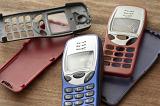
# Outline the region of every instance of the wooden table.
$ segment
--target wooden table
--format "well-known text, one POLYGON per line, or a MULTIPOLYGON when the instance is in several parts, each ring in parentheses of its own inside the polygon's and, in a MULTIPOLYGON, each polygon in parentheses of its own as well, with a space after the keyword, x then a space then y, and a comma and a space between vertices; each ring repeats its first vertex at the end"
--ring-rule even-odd
MULTIPOLYGON (((0 106, 61 106, 61 85, 62 87, 61 80, 61 57, 55 64, 49 67, 40 75, 25 89, 19 93, 14 93, 10 91, 2 86, 0 86, 0 106)), ((121 0, 82 0, 88 7, 90 11, 91 15, 93 19, 92 23, 92 27, 84 33, 95 33, 102 37, 105 36, 105 33, 107 21, 113 10, 115 6, 120 5, 133 5, 140 6, 146 8, 148 15, 148 26, 160 31, 160 1, 158 0, 121 0)), ((160 98, 159 100, 160 92, 160 76, 159 78, 160 72, 160 63, 159 58, 154 65, 144 77, 137 84, 128 95, 124 98, 120 104, 120 106, 156 106, 160 105, 160 98)), ((76 0, 22 0, 18 1, 14 0, 0 0, 0 10, 3 14, 7 14, 25 11, 36 10, 55 7, 62 6, 67 2, 78 1, 76 0)), ((24 41, 18 41, 4 44, 0 44, 0 63, 4 63, 8 59, 13 56, 16 52, 21 46, 24 41)), ((101 105, 104 106, 104 104, 101 105)))

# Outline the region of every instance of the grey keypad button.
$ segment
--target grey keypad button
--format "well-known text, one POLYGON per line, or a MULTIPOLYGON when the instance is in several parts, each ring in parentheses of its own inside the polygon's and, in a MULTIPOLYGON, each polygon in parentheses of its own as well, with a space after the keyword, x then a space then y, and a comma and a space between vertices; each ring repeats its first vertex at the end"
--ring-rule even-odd
POLYGON ((74 105, 77 106, 82 105, 84 103, 83 100, 77 100, 79 101, 75 101, 74 105))
POLYGON ((93 103, 94 102, 94 98, 92 97, 85 100, 86 105, 87 104, 93 103))
POLYGON ((124 51, 126 49, 123 47, 116 47, 116 50, 119 51, 124 51))
POLYGON ((75 99, 80 99, 84 97, 84 94, 79 93, 75 95, 75 99))
POLYGON ((132 61, 132 59, 124 59, 124 62, 127 63, 131 63, 132 61))
POLYGON ((94 88, 94 84, 93 83, 88 85, 85 87, 86 90, 90 90, 94 88))
POLYGON ((86 97, 90 97, 94 95, 94 91, 90 91, 85 94, 86 97))
POLYGON ((79 79, 77 78, 81 78, 86 74, 84 72, 78 72, 74 73, 73 77, 79 79))
POLYGON ((73 103, 68 101, 64 103, 64 106, 73 106, 73 103))
POLYGON ((133 57, 133 53, 127 53, 126 52, 125 57, 132 58, 133 57))
POLYGON ((87 75, 84 80, 85 84, 86 83, 91 80, 95 72, 93 71, 88 74, 87 75))
POLYGON ((122 67, 125 68, 131 68, 131 64, 123 64, 122 67))
POLYGON ((131 47, 130 47, 125 50, 128 52, 134 52, 135 50, 135 48, 131 47))
POLYGON ((65 90, 65 93, 72 93, 73 92, 73 88, 65 88, 64 92, 65 90))
POLYGON ((72 78, 70 76, 64 76, 64 78, 68 83, 72 78))
POLYGON ((76 89, 75 87, 75 92, 80 92, 84 90, 84 87, 77 87, 76 89))
POLYGON ((119 52, 115 52, 114 55, 118 57, 122 57, 123 55, 123 53, 119 52))
POLYGON ((70 100, 73 99, 73 95, 67 95, 69 94, 65 95, 64 97, 66 100, 70 100))

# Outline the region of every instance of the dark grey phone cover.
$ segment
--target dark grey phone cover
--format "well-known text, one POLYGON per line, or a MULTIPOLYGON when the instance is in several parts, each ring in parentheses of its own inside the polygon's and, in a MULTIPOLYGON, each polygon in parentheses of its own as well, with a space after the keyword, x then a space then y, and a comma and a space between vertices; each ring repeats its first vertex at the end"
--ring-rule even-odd
POLYGON ((150 68, 157 58, 159 53, 160 53, 160 33, 155 32, 149 29, 147 29, 144 34, 144 37, 140 47, 139 54, 137 59, 138 59, 136 64, 135 71, 132 77, 127 79, 125 78, 110 76, 104 76, 103 85, 102 94, 102 98, 105 103, 109 105, 117 105, 127 93, 136 83, 147 71, 150 68))
POLYGON ((50 9, 35 11, 29 12, 25 12, 14 14, 3 16, 0 13, 0 42, 4 42, 17 40, 24 39, 39 37, 57 37, 66 36, 66 35, 75 33, 83 31, 88 29, 91 25, 91 18, 89 14, 87 6, 81 2, 77 2, 73 3, 66 3, 65 6, 50 9), (56 28, 56 24, 52 30, 51 27, 49 23, 50 21, 56 23, 61 23, 65 28, 66 29, 62 31, 60 30, 57 31, 53 29, 56 28))

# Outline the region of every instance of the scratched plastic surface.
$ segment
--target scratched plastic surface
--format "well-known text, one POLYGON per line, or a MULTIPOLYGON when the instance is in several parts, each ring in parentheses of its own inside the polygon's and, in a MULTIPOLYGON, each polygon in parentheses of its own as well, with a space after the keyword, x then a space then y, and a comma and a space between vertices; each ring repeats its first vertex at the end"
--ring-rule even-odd
MULTIPOLYGON (((117 105, 128 91, 132 88, 135 84, 147 71, 150 68, 157 58, 159 53, 160 53, 160 39, 158 37, 152 36, 154 35, 147 31, 145 31, 143 41, 142 41, 143 43, 141 44, 138 58, 137 58, 138 60, 136 64, 135 71, 131 78, 125 79, 127 78, 123 78, 111 76, 105 76, 103 83, 102 95, 103 99, 104 102, 110 105, 117 105)), ((152 31, 150 32, 154 33, 159 34, 157 33, 152 31)))

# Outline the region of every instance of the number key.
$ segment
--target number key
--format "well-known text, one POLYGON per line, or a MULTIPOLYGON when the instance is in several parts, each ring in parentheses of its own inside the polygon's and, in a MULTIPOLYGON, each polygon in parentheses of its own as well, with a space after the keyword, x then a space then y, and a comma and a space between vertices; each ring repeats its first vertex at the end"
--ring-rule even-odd
POLYGON ((68 101, 64 103, 64 106, 72 106, 73 104, 74 103, 68 101))
POLYGON ((65 88, 65 93, 72 93, 73 92, 73 88, 65 88))
POLYGON ((77 92, 80 92, 84 90, 84 87, 79 87, 75 88, 76 93, 77 92))
POLYGON ((94 102, 94 98, 92 97, 93 98, 89 98, 84 101, 86 102, 84 103, 89 104, 94 102))
POLYGON ((84 94, 79 93, 75 95, 75 99, 79 99, 84 97, 84 94))
POLYGON ((90 97, 94 95, 94 91, 90 91, 88 92, 87 92, 85 96, 88 97, 90 97))
POLYGON ((82 105, 84 102, 81 100, 79 100, 75 102, 74 105, 77 106, 82 105))
POLYGON ((85 90, 90 90, 94 88, 94 84, 92 84, 94 83, 90 84, 85 87, 87 89, 85 90))
POLYGON ((73 99, 73 95, 65 95, 65 97, 63 97, 67 100, 69 100, 73 99))

